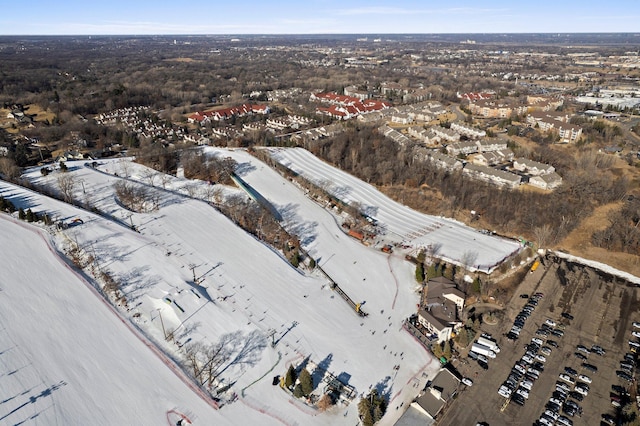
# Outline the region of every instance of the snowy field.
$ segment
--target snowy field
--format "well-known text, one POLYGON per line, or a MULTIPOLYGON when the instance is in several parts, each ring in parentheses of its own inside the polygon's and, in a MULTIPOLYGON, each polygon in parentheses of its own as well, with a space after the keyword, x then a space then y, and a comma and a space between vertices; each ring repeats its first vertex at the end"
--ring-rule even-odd
POLYGON ((496 268, 504 259, 518 251, 522 247, 517 242, 481 233, 457 221, 451 219, 422 214, 392 200, 370 185, 322 161, 306 150, 299 148, 286 149, 273 147, 271 154, 278 162, 309 180, 346 203, 359 203, 365 213, 376 220, 379 228, 384 230, 384 241, 418 249, 424 248, 439 257, 456 264, 468 266, 472 270, 490 271, 496 268))
MULTIPOLYGON (((390 398, 390 409, 382 424, 393 424, 403 411, 394 408, 410 401, 438 369, 438 364, 401 326, 402 320, 415 311, 418 299, 413 278, 413 267, 397 255, 388 255, 366 247, 345 235, 329 212, 307 199, 301 190, 243 151, 224 151, 241 162, 242 177, 274 203, 281 205, 289 229, 299 230, 306 247, 335 281, 370 314, 367 318, 358 317, 348 304, 330 289, 327 278, 292 268, 280 255, 234 225, 205 201, 240 191, 215 185, 216 194, 209 185, 159 174, 127 160, 100 161, 96 170, 79 161, 67 163, 76 184, 73 195, 76 204, 88 202, 110 217, 101 216, 0 181, 0 194, 18 207, 51 214, 56 220, 83 220, 61 232, 51 228, 45 238, 37 236, 41 249, 24 235, 37 235, 35 225, 10 223, 18 240, 25 240, 30 253, 22 256, 15 246, 2 257, 3 271, 15 263, 37 275, 34 279, 14 273, 8 279, 24 293, 23 297, 7 299, 7 284, 0 294, 0 317, 8 340, 3 340, 1 360, 10 373, 23 358, 3 349, 17 345, 24 354, 46 354, 63 347, 69 352, 31 362, 46 379, 37 394, 62 381, 68 384, 47 392, 47 398, 74 391, 73 401, 59 399, 60 421, 42 420, 40 424, 167 424, 167 412, 173 408, 193 416, 195 424, 243 424, 354 425, 357 421, 357 398, 349 405, 342 403, 321 414, 271 383, 273 376, 284 373, 288 365, 308 358, 353 386, 360 395, 375 386, 390 398), (183 372, 166 367, 167 360, 144 343, 148 338, 172 359, 183 359, 183 347, 195 342, 209 345, 225 339, 234 342, 234 351, 215 386, 231 386, 225 397, 234 392, 238 399, 216 411, 187 384, 183 372), (147 214, 129 212, 118 204, 114 195, 113 183, 127 179, 145 184, 157 199, 158 210, 147 214), (127 303, 114 312, 91 288, 93 274, 106 270, 121 282, 127 303), (95 259, 84 280, 64 266, 56 251, 75 243, 95 259), (20 331, 21 313, 29 303, 38 307, 32 323, 55 325, 56 333, 35 327, 20 331), (84 371, 88 378, 80 384, 65 374, 43 375, 42 371, 84 371), (93 421, 75 421, 85 417, 84 409, 95 412, 93 421), (166 331, 173 331, 176 343, 164 341, 166 331), (92 319, 82 320, 70 313, 82 311, 92 319), (78 291, 81 298, 72 305, 65 303, 78 291), (105 400, 103 411, 87 409, 105 400), (40 286, 45 276, 51 283, 44 292, 40 286), (201 286, 193 286, 193 272, 201 281, 201 286), (57 282, 74 290, 56 290, 57 282), (106 413, 117 410, 117 421, 106 413), (89 373, 98 366, 103 375, 89 373), (278 344, 272 348, 270 331, 278 344), (133 223, 139 232, 132 231, 127 225, 133 223), (49 270, 50 265, 59 265, 60 270, 49 270), (78 350, 86 345, 91 354, 78 350)), ((36 184, 56 190, 59 170, 43 177, 36 168, 25 176, 36 184)), ((16 396, 33 387, 26 379, 21 384, 1 389, 20 406, 24 401, 16 396)), ((14 410, 6 404, 0 406, 0 418, 14 410)), ((320 371, 311 370, 320 394, 320 371)))

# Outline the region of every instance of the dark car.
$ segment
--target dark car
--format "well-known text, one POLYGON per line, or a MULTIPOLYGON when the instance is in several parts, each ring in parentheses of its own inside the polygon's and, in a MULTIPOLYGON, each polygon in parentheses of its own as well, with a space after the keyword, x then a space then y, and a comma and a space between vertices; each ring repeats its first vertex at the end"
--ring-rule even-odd
POLYGON ((552 340, 547 340, 546 344, 555 348, 558 348, 558 343, 556 341, 552 340))
POLYGON ((525 402, 525 400, 523 396, 519 394, 515 393, 511 396, 512 401, 519 405, 523 406, 525 402))
POLYGON ((566 366, 564 369, 565 373, 566 373, 572 376, 576 376, 578 372, 574 369, 570 367, 566 366))
POLYGON ((520 298, 527 299, 529 298, 529 295, 527 294, 522 294, 521 293, 520 298))
POLYGON ((480 367, 485 370, 488 370, 489 366, 488 365, 485 361, 479 360, 477 362, 480 367))
POLYGON ((597 372, 598 368, 595 366, 591 364, 587 363, 582 363, 582 367, 589 371, 593 372, 597 372))
POLYGON ((574 355, 577 358, 584 361, 585 360, 587 360, 587 357, 583 354, 579 352, 575 352, 574 355))
POLYGON ((614 385, 611 386, 612 390, 620 394, 622 394, 626 393, 626 389, 622 386, 614 384, 614 385))
POLYGON ((576 414, 577 410, 571 407, 564 404, 562 408, 562 412, 566 414, 571 417, 572 417, 576 414))
POLYGON ((575 391, 570 391, 568 396, 580 402, 583 401, 584 397, 583 395, 575 391))
POLYGON ((507 339, 512 340, 516 340, 518 339, 518 335, 512 332, 510 332, 506 334, 507 339))
POLYGON ((564 312, 560 315, 563 317, 570 320, 572 320, 575 318, 572 315, 566 312, 564 312))
POLYGON ((630 382, 631 381, 633 380, 632 376, 625 372, 620 370, 617 370, 616 373, 617 376, 622 379, 630 382))

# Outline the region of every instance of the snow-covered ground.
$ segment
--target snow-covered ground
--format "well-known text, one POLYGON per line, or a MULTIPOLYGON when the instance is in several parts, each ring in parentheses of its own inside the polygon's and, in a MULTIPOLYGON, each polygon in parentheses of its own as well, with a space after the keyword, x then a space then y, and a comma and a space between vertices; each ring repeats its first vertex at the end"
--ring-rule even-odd
MULTIPOLYGON (((393 408, 412 399, 438 368, 438 364, 401 326, 402 320, 415 311, 418 300, 413 278, 413 267, 399 255, 387 255, 360 244, 342 233, 333 215, 306 198, 301 190, 243 151, 224 151, 241 162, 242 177, 281 208, 288 228, 300 231, 305 246, 334 280, 370 314, 362 319, 329 286, 326 277, 292 268, 279 254, 240 229, 203 200, 240 192, 227 187, 217 194, 207 185, 158 174, 127 160, 101 161, 96 170, 79 162, 67 163, 76 185, 74 192, 76 203, 89 203, 111 218, 99 216, 19 187, 0 181, 0 194, 19 207, 49 214, 68 223, 77 217, 83 222, 60 232, 50 229, 50 236, 39 238, 41 250, 24 235, 35 234, 35 225, 10 223, 17 240, 25 240, 31 254, 20 256, 17 247, 6 247, 1 263, 3 270, 16 263, 36 274, 35 280, 14 272, 6 278, 25 292, 22 298, 7 300, 6 289, 0 292, 0 309, 4 330, 23 352, 45 354, 57 349, 66 332, 75 341, 63 345, 69 352, 31 362, 38 371, 85 371, 89 379, 81 384, 72 401, 59 401, 66 411, 58 424, 166 424, 166 412, 174 407, 195 417, 194 424, 297 424, 302 425, 351 424, 357 423, 357 398, 350 405, 340 404, 326 413, 319 413, 272 384, 273 375, 284 374, 288 365, 309 358, 343 379, 361 395, 375 385, 391 399, 390 409, 382 424, 392 424, 402 411, 393 408), (221 376, 221 385, 230 384, 238 399, 216 411, 185 384, 183 372, 171 372, 160 355, 139 340, 143 334, 172 358, 183 358, 181 347, 197 341, 208 345, 230 338, 237 349, 221 376), (121 282, 128 305, 118 308, 124 323, 79 276, 62 264, 56 250, 48 250, 45 239, 56 249, 75 244, 97 260, 86 270, 89 283, 92 275, 106 270, 121 282), (113 184, 124 179, 142 182, 157 196, 159 210, 145 214, 128 212, 115 201, 113 184), (42 281, 53 281, 75 289, 85 295, 73 305, 93 319, 81 320, 58 302, 76 295, 70 290, 58 291, 53 284, 42 290, 42 281), (37 303, 33 324, 55 324, 55 332, 34 326, 21 332, 23 306, 37 303), (116 422, 104 412, 95 412, 98 420, 82 422, 85 408, 102 402, 120 416, 116 422), (165 342, 164 333, 173 330, 177 343, 165 342), (93 353, 87 354, 77 349, 86 342, 93 353), (193 286, 193 270, 202 285, 193 286), (105 385, 110 379, 122 392, 105 385), (46 269, 53 264, 68 272, 46 269), (98 365, 103 375, 90 375, 98 365), (272 348, 270 334, 279 342, 272 348), (120 329, 107 329, 113 321, 120 329), (128 229, 132 222, 139 232, 128 229)), ((25 176, 36 184, 56 189, 59 170, 43 177, 36 168, 25 176)), ((64 381, 67 385, 46 393, 54 397, 75 385, 68 374, 46 376, 45 387, 64 381)), ((33 387, 24 383, 1 388, 8 399, 33 387)), ((4 350, 0 356, 2 362, 19 364, 21 357, 4 350)), ((0 418, 11 410, 0 406, 0 418)), ((48 419, 41 424, 57 424, 48 419)))
MULTIPOLYGON (((445 260, 466 266, 473 270, 489 271, 500 265, 508 257, 518 251, 522 247, 517 242, 481 233, 455 220, 420 213, 392 200, 370 185, 322 161, 303 148, 273 148, 269 150, 273 158, 283 165, 304 177, 346 203, 359 203, 363 211, 378 222, 378 227, 384 230, 384 241, 418 249, 426 248, 429 252, 445 260)), ((272 192, 267 188, 263 188, 268 195, 272 192)))

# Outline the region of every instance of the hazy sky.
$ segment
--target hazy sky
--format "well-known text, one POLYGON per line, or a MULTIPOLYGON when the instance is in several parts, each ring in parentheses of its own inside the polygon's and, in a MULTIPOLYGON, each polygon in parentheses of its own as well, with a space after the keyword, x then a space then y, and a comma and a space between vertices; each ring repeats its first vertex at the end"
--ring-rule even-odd
POLYGON ((0 2, 0 35, 47 34, 55 35, 66 34, 254 34, 259 33, 280 34, 339 33, 483 33, 528 32, 640 32, 640 0, 538 0, 534 1, 502 0, 451 0, 447 1, 415 0, 378 1, 374 0, 247 0, 243 1, 223 0, 170 1, 166 0, 108 0, 88 1, 64 0, 60 1, 32 0, 25 2, 6 0, 0 2))

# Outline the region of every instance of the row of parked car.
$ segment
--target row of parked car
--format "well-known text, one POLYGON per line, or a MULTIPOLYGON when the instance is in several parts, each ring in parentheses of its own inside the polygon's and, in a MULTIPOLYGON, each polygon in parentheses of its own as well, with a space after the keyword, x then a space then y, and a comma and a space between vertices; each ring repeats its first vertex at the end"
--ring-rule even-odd
POLYGON ((543 346, 543 342, 541 339, 534 337, 529 344, 525 345, 525 352, 521 358, 515 363, 508 377, 498 390, 498 393, 505 398, 509 398, 515 403, 519 405, 524 405, 534 384, 537 380, 544 369, 544 365, 546 361, 546 357, 550 355, 552 350, 549 346, 543 346))
POLYGON ((539 292, 529 297, 527 302, 520 312, 516 317, 513 325, 511 329, 506 335, 507 338, 511 340, 515 340, 519 338, 520 333, 525 324, 526 321, 531 315, 537 306, 541 298, 545 295, 539 292))

